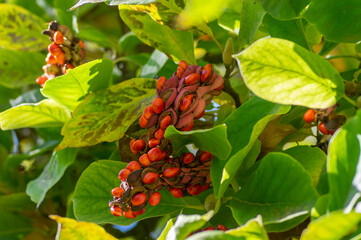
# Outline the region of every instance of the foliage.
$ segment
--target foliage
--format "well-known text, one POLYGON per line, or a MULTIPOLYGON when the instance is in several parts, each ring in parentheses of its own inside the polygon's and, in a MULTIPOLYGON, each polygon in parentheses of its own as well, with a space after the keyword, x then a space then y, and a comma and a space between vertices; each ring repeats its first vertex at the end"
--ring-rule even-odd
MULTIPOLYGON (((1 0, 0 8, 0 239, 55 239, 104 239, 273 239, 358 239, 361 235, 360 135, 361 131, 361 47, 360 19, 361 3, 356 0, 343 1, 331 0, 241 0, 207 1, 187 0, 51 0, 41 1, 1 0), (224 80, 223 92, 208 104, 204 115, 194 122, 194 130, 184 132, 171 125, 165 132, 165 137, 172 141, 173 155, 178 156, 186 152, 208 151, 215 157, 210 167, 212 186, 198 195, 176 198, 166 189, 160 190, 161 200, 157 206, 146 205, 145 213, 133 219, 112 216, 108 204, 112 197, 112 189, 119 184, 118 173, 136 158, 129 148, 129 141, 146 133, 139 125, 139 117, 157 95, 157 79, 161 76, 171 78, 181 60, 202 66, 209 63, 224 80), (46 81, 42 88, 36 84, 46 57, 49 38, 41 33, 53 19, 66 26, 75 36, 71 50, 77 52, 84 41, 86 54, 82 65, 68 69, 46 81), (228 231, 200 231, 219 224, 225 225, 228 231)), ((51 71, 44 66, 45 75, 51 71)))

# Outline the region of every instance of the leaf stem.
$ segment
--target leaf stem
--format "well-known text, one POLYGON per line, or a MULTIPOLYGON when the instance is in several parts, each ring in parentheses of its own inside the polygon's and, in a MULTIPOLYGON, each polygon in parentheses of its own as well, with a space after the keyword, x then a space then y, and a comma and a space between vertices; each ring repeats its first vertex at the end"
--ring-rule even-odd
POLYGON ((240 188, 239 184, 237 183, 235 179, 234 179, 230 182, 232 187, 235 192, 237 192, 240 188))
POLYGON ((296 23, 298 27, 301 31, 304 37, 304 39, 305 39, 309 49, 312 52, 314 52, 307 36, 304 29, 302 21, 302 18, 301 18, 297 20, 296 23))
POLYGON ((230 67, 226 67, 226 71, 224 77, 224 87, 223 91, 231 95, 235 102, 236 108, 240 107, 241 105, 240 99, 236 91, 232 88, 229 80, 232 72, 235 66, 236 65, 234 65, 230 67))
POLYGON ((329 60, 340 58, 353 58, 358 60, 361 61, 361 59, 358 57, 354 55, 336 55, 332 56, 333 55, 329 56, 325 56, 327 57, 324 59, 329 60))
POLYGON ((345 95, 341 96, 347 101, 357 108, 356 101, 352 100, 352 99, 345 95))

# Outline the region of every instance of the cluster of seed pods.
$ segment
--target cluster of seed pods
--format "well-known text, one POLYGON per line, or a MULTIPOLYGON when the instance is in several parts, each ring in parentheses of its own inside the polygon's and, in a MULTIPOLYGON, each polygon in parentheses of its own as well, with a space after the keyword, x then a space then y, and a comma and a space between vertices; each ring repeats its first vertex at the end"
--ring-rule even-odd
POLYGON ((85 55, 84 43, 75 37, 73 35, 70 29, 66 25, 61 25, 54 21, 53 21, 48 24, 48 29, 43 31, 42 33, 49 36, 49 40, 53 42, 48 46, 48 54, 46 58, 46 63, 43 67, 44 74, 36 79, 36 82, 43 87, 46 81, 55 77, 62 75, 66 73, 68 69, 72 69, 80 65, 84 59, 85 55))
POLYGON ((332 135, 346 120, 345 116, 341 115, 335 113, 336 107, 336 105, 334 105, 329 108, 325 109, 311 109, 307 110, 303 117, 304 121, 307 123, 319 122, 318 127, 319 131, 325 135, 332 135))
POLYGON ((177 71, 168 80, 164 77, 160 77, 157 81, 157 96, 152 105, 146 107, 139 121, 140 126, 149 130, 139 138, 131 140, 130 149, 137 156, 139 160, 130 162, 125 169, 121 170, 118 176, 121 181, 120 186, 112 189, 113 199, 109 204, 111 213, 115 216, 124 216, 128 218, 133 218, 145 212, 145 207, 148 203, 153 206, 157 205, 161 199, 161 195, 158 191, 163 188, 170 191, 173 196, 177 198, 183 197, 183 194, 197 195, 209 188, 211 183, 210 172, 210 166, 214 157, 207 151, 198 150, 195 155, 189 152, 183 153, 179 156, 172 156, 172 145, 169 139, 164 138, 165 129, 171 125, 182 131, 190 131, 193 127, 193 121, 202 117, 205 111, 205 106, 211 101, 212 97, 221 93, 223 86, 223 78, 216 73, 209 64, 204 67, 193 65, 188 66, 186 62, 180 61, 177 71))

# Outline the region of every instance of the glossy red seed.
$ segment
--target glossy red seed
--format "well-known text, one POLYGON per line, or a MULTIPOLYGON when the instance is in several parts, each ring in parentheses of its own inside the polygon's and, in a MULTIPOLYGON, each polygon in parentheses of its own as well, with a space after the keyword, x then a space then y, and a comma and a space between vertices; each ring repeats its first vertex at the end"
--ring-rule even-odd
POLYGON ((303 117, 303 118, 306 123, 310 123, 314 121, 315 119, 315 113, 313 109, 308 109, 310 110, 307 110, 303 117))
POLYGON ((190 124, 180 129, 182 131, 189 131, 193 128, 194 124, 194 122, 191 122, 190 124))
POLYGON ((133 213, 129 207, 128 211, 124 212, 123 211, 123 216, 128 218, 133 219, 136 217, 133 213))
POLYGON ((200 158, 199 157, 200 162, 204 162, 209 160, 212 156, 208 151, 205 151, 201 153, 200 158))
POLYGON ((112 195, 119 198, 122 197, 122 196, 124 192, 124 190, 122 188, 118 187, 114 188, 112 190, 112 195))
POLYGON ((186 83, 184 84, 190 85, 195 84, 200 78, 199 74, 197 73, 193 73, 191 74, 190 74, 186 77, 184 81, 186 83))
POLYGON ((152 116, 154 114, 153 107, 151 106, 147 106, 144 110, 144 111, 143 115, 145 119, 149 120, 152 116))
POLYGON ((116 206, 112 206, 110 209, 110 211, 114 216, 118 217, 122 216, 123 212, 121 208, 122 207, 116 206))
POLYGON ((214 227, 210 227, 203 229, 203 231, 207 231, 214 230, 214 227))
POLYGON ((139 158, 139 162, 145 167, 149 166, 151 162, 150 161, 148 157, 148 154, 144 154, 139 158))
POLYGON ((163 100, 164 99, 158 98, 157 98, 153 101, 152 106, 155 113, 159 114, 164 110, 165 104, 163 100))
POLYGON ((203 116, 205 113, 205 109, 204 109, 201 114, 194 118, 199 119, 202 117, 203 117, 203 116))
POLYGON ((48 46, 48 50, 50 54, 54 56, 58 56, 59 54, 63 53, 61 49, 57 44, 53 43, 52 43, 48 46))
POLYGON ((158 178, 158 174, 153 172, 150 172, 146 174, 143 178, 143 182, 146 184, 151 184, 155 182, 158 178))
POLYGON ((159 145, 160 143, 160 139, 152 138, 154 139, 149 140, 148 146, 151 148, 153 148, 159 145))
POLYGON ((176 71, 176 74, 178 78, 181 78, 184 73, 185 70, 179 66, 176 71))
POLYGON ((85 48, 85 46, 83 42, 83 40, 82 42, 80 39, 79 44, 81 47, 81 48, 85 48))
POLYGON ((211 73, 212 71, 208 69, 203 69, 201 73, 201 77, 200 78, 201 82, 205 82, 211 75, 211 73))
POLYGON ((54 56, 49 53, 48 54, 46 58, 46 63, 51 64, 56 64, 57 62, 57 61, 54 56))
POLYGON ((159 148, 155 147, 148 151, 148 155, 149 159, 151 162, 155 162, 161 160, 162 158, 162 152, 159 148))
POLYGON ((324 123, 322 121, 318 126, 319 131, 324 134, 326 135, 330 135, 331 133, 326 127, 324 123))
POLYGON ((134 141, 134 142, 131 146, 131 147, 133 150, 139 152, 137 151, 141 151, 145 148, 146 144, 144 140, 139 139, 139 140, 134 141))
POLYGON ((142 128, 146 128, 147 125, 149 120, 144 117, 146 116, 142 115, 139 120, 139 123, 142 128))
POLYGON ((168 168, 163 171, 163 175, 164 177, 171 178, 177 176, 180 171, 181 170, 177 167, 172 167, 168 168))
POLYGON ((179 110, 183 112, 184 111, 188 109, 192 103, 194 97, 193 94, 190 94, 181 99, 179 110))
POLYGON ((132 139, 130 143, 130 150, 131 150, 133 154, 137 154, 138 152, 133 150, 132 148, 132 144, 137 140, 133 139, 132 139))
POLYGON ((179 188, 172 188, 174 187, 170 188, 170 192, 173 196, 177 198, 181 198, 183 195, 183 190, 179 188))
POLYGON ((143 204, 146 200, 146 196, 145 193, 138 193, 134 195, 131 201, 132 205, 135 206, 139 206, 143 204))
POLYGON ((160 128, 164 130, 171 124, 172 118, 170 115, 166 115, 168 116, 163 117, 160 123, 160 128))
POLYGON ((65 61, 65 55, 62 51, 61 53, 58 54, 60 55, 55 56, 55 58, 58 64, 59 63, 60 65, 64 65, 65 61))
POLYGON ((161 129, 156 130, 154 134, 155 138, 160 139, 162 139, 164 137, 165 131, 166 130, 159 128, 161 129))
POLYGON ((223 231, 227 231, 228 229, 223 225, 219 224, 217 227, 217 229, 223 231))
POLYGON ((196 184, 192 185, 188 185, 187 188, 188 193, 192 195, 197 195, 201 193, 202 191, 202 186, 199 184, 196 184))
POLYGON ((183 163, 186 164, 192 163, 194 161, 195 157, 192 153, 185 153, 183 157, 183 163))
POLYGON ((208 65, 205 65, 203 69, 213 70, 212 69, 212 65, 210 64, 206 64, 208 65))
POLYGON ((166 80, 167 79, 163 76, 161 77, 157 80, 157 88, 160 92, 161 91, 166 80))
POLYGON ((149 204, 153 206, 154 206, 158 205, 161 199, 161 194, 158 192, 154 192, 150 197, 148 200, 149 204))
POLYGON ((166 151, 162 151, 162 154, 161 159, 165 159, 169 156, 167 156, 167 152, 166 151))
POLYGON ((206 191, 209 187, 209 184, 206 184, 202 186, 202 191, 206 191))
POLYGON ((136 161, 133 161, 129 162, 127 166, 125 167, 131 171, 135 171, 136 170, 141 169, 141 168, 140 164, 136 161))
POLYGON ((123 181, 127 181, 126 180, 128 176, 131 172, 129 169, 125 169, 121 170, 118 176, 119 179, 123 181))
POLYGON ((66 66, 68 69, 74 69, 74 67, 69 63, 67 63, 66 66))
POLYGON ((142 209, 138 211, 133 211, 133 215, 137 216, 140 215, 144 214, 145 212, 145 208, 142 209))
POLYGON ((45 76, 41 76, 37 78, 36 81, 39 85, 41 85, 45 84, 45 83, 48 79, 49 78, 45 76))
POLYGON ((188 64, 183 60, 181 60, 178 65, 180 67, 184 70, 188 67, 188 64))
POLYGON ((63 35, 60 31, 56 31, 53 38, 55 43, 60 45, 61 44, 62 44, 64 39, 63 35))

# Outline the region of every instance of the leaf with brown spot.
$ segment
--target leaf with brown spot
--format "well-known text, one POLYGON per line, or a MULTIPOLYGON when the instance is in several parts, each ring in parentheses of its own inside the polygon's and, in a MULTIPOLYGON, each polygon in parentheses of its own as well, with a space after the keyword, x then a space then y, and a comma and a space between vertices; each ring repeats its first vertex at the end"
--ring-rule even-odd
POLYGON ((73 113, 73 118, 66 123, 63 128, 61 134, 64 135, 64 139, 56 149, 57 150, 63 149, 67 147, 81 147, 94 145, 104 141, 109 142, 115 141, 121 138, 127 130, 130 125, 140 116, 144 108, 152 102, 155 96, 156 79, 134 78, 102 90, 97 91, 87 96, 78 106, 73 113))

